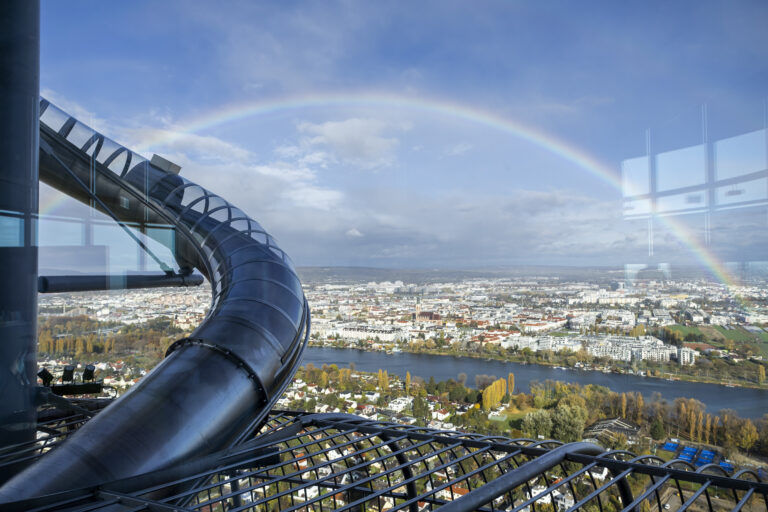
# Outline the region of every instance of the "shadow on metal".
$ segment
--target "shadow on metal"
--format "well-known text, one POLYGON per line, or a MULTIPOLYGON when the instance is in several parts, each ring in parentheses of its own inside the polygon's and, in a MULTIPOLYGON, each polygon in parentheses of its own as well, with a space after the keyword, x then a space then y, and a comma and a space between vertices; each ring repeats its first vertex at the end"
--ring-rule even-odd
POLYGON ((247 510, 259 511, 340 510, 379 510, 514 511, 529 512, 592 510, 605 512, 639 510, 662 511, 667 503, 674 505, 670 510, 768 510, 768 485, 755 479, 731 478, 701 470, 692 471, 661 465, 655 456, 635 456, 628 452, 606 452, 592 443, 561 443, 442 431, 370 420, 345 414, 314 414, 274 410, 256 434, 232 447, 175 466, 124 479, 4 505, 4 510, 176 510, 180 511, 247 510))
POLYGON ((196 268, 211 284, 213 295, 209 313, 190 337, 174 342, 164 360, 131 389, 39 463, 14 476, 0 488, 0 503, 106 482, 169 467, 228 448, 256 431, 294 374, 309 335, 309 309, 291 260, 257 222, 218 196, 176 174, 169 173, 76 120, 43 99, 40 103, 40 180, 116 220, 141 245, 140 233, 168 246, 185 276, 196 268), (156 233, 158 225, 163 227, 162 236, 156 233))

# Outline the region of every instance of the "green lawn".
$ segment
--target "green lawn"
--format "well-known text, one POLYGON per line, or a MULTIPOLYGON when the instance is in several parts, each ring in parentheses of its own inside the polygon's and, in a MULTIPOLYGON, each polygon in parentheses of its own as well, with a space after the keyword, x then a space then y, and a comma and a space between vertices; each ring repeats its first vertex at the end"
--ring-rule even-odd
POLYGON ((736 342, 742 342, 753 341, 757 336, 744 329, 740 327, 735 328, 727 329, 721 326, 714 327, 724 336, 728 339, 730 339, 736 342))
POLYGON ((696 335, 703 335, 699 328, 694 326, 685 326, 676 324, 674 325, 670 325, 668 329, 675 331, 680 332, 683 338, 688 334, 692 333, 696 335))
POLYGON ((750 343, 759 348, 761 356, 768 357, 768 335, 765 331, 759 332, 751 332, 741 327, 726 330, 724 327, 716 326, 717 331, 725 337, 737 343, 750 343))

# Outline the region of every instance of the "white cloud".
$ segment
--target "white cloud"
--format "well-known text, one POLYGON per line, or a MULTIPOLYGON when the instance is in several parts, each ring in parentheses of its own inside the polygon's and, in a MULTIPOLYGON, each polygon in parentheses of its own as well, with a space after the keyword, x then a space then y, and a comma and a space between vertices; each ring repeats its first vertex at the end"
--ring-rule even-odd
POLYGON ((363 237, 363 234, 356 228, 350 228, 346 233, 347 236, 351 238, 358 238, 363 237))
POLYGON ((40 95, 65 112, 97 131, 115 139, 114 131, 110 123, 105 119, 97 115, 77 102, 71 100, 48 88, 42 88, 40 95))
POLYGON ((449 156, 459 156, 464 154, 471 150, 474 146, 471 144, 462 142, 454 145, 447 150, 446 153, 449 156))
POLYGON ((342 121, 330 121, 318 124, 305 122, 298 125, 299 132, 306 135, 304 142, 311 147, 324 147, 342 163, 366 169, 374 169, 392 165, 396 159, 396 153, 399 143, 398 139, 389 134, 395 130, 401 131, 407 127, 394 125, 375 119, 350 118, 342 121))

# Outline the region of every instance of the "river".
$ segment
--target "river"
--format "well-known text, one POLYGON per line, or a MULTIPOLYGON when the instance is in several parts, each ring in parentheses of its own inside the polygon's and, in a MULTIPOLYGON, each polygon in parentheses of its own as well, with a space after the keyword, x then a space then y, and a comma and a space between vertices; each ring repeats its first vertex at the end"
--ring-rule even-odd
POLYGON ((716 414, 722 409, 734 409, 741 417, 756 419, 768 412, 768 390, 732 387, 721 385, 666 380, 627 375, 568 369, 557 369, 552 367, 482 359, 425 354, 369 352, 353 349, 344 349, 308 347, 304 355, 303 364, 311 363, 318 367, 324 364, 335 364, 345 367, 354 362, 356 369, 367 372, 376 372, 379 368, 387 370, 390 375, 397 375, 404 378, 407 371, 426 380, 432 375, 437 381, 457 378, 458 374, 464 372, 467 376, 467 385, 474 386, 476 374, 486 374, 506 377, 509 372, 514 372, 516 391, 529 392, 529 383, 533 381, 556 380, 605 386, 616 392, 641 392, 647 402, 656 391, 664 398, 671 402, 678 397, 694 398, 704 403, 708 412, 716 414))

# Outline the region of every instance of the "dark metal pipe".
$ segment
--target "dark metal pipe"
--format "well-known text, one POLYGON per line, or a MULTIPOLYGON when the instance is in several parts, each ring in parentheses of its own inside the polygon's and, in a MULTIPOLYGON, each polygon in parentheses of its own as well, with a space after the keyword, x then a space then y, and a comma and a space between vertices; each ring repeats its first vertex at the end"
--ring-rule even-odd
MULTIPOLYGON (((36 409, 34 403, 34 389, 36 385, 37 303, 36 291, 37 269, 37 244, 35 227, 38 209, 38 158, 39 30, 39 0, 10 0, 0 2, 0 154, 2 158, 0 169, 0 294, 0 448, 34 439, 36 409)), ((8 471, 1 471, 0 483, 10 476, 8 471)))
POLYGON ((199 286, 204 282, 204 278, 198 274, 186 275, 174 274, 158 275, 146 274, 130 275, 87 275, 65 276, 39 276, 38 281, 38 293, 52 293, 109 290, 154 288, 199 286))
POLYGON ((43 100, 41 106, 40 179, 57 189, 153 236, 148 227, 160 225, 173 228, 175 237, 158 236, 157 240, 172 250, 180 268, 197 268, 212 284, 213 302, 206 318, 191 336, 173 343, 164 361, 131 389, 54 450, 0 488, 0 504, 76 488, 86 487, 166 468, 226 448, 252 431, 265 417, 297 369, 309 332, 309 310, 298 278, 289 259, 259 224, 219 197, 177 175, 164 172, 136 154, 108 140, 43 100))

